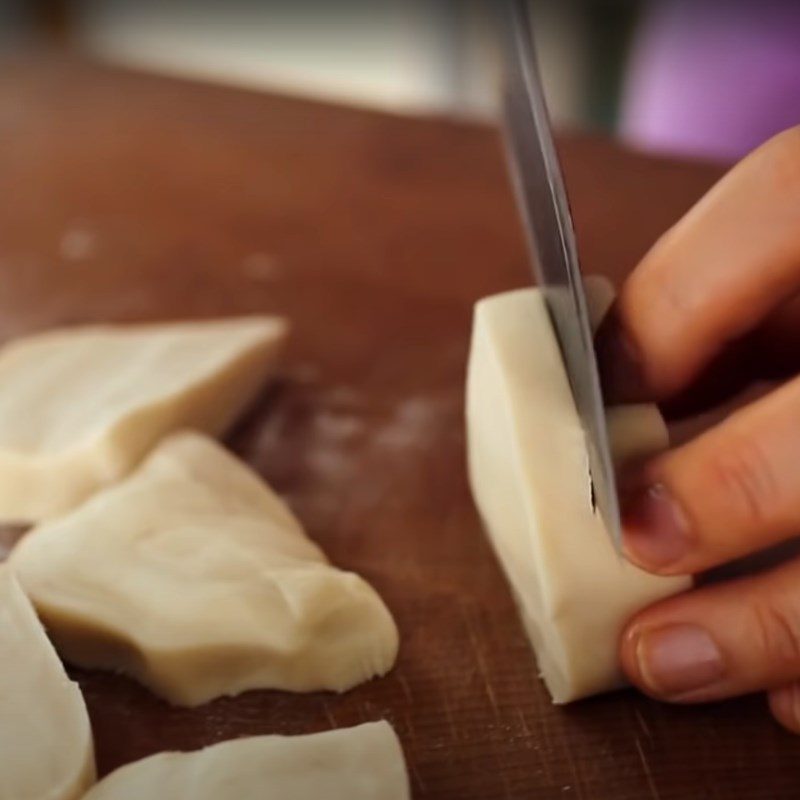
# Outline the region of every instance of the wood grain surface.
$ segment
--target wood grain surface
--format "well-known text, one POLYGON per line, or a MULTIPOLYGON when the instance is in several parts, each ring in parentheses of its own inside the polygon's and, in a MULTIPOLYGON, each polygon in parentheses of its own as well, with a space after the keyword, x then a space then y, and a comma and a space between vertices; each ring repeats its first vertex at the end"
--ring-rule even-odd
MULTIPOLYGON (((550 705, 500 571, 482 532, 465 481, 462 395, 472 303, 480 296, 528 283, 525 255, 495 132, 485 127, 438 119, 410 119, 147 76, 49 56, 29 56, 0 62, 0 338, 51 326, 97 320, 167 319, 278 311, 291 317, 295 329, 283 374, 231 437, 230 445, 280 490, 334 562, 364 574, 384 596, 402 629, 401 658, 392 674, 341 696, 254 692, 190 710, 169 707, 132 682, 114 675, 74 670, 89 703, 101 772, 165 748, 188 749, 247 734, 308 732, 386 717, 402 737, 417 799, 482 800, 517 798, 781 800, 800 797, 800 742, 773 725, 758 697, 698 708, 667 708, 627 690, 560 709, 550 705)), ((561 142, 584 268, 620 279, 651 243, 721 173, 718 168, 646 159, 597 140, 565 137, 561 142)))

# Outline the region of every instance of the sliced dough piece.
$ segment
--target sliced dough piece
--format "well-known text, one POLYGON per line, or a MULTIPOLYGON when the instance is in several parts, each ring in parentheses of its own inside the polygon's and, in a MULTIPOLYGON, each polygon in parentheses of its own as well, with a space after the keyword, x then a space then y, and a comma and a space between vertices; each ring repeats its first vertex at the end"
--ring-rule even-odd
POLYGON ((288 330, 285 320, 273 317, 246 317, 225 320, 176 323, 78 327, 48 332, 12 342, 0 351, 0 519, 27 522, 51 518, 76 506, 96 490, 126 475, 162 436, 179 428, 196 428, 217 436, 238 417, 271 372, 288 330))
POLYGON ((669 434, 663 417, 655 404, 634 404, 608 408, 606 413, 609 436, 612 448, 612 456, 617 468, 621 468, 667 448, 669 441, 669 434))
MULTIPOLYGON (((587 458, 583 431, 575 408, 556 338, 541 294, 535 289, 523 289, 484 299, 476 305, 467 386, 467 413, 469 472, 472 491, 489 536, 513 590, 543 678, 556 704, 617 687, 622 683, 617 656, 618 637, 626 620, 635 612, 654 601, 687 588, 689 579, 657 577, 643 572, 616 555, 599 516, 592 511, 587 458)), ((655 407, 618 408, 612 412, 611 430, 620 442, 618 457, 626 459, 666 446, 666 429, 655 407)), ((603 289, 603 304, 608 305, 608 293, 603 289)))
POLYGON ((228 741, 189 753, 161 753, 119 768, 100 782, 85 796, 84 800, 142 800, 147 797, 162 800, 330 800, 410 800, 409 782, 401 746, 389 722, 380 721, 349 728, 302 736, 260 736, 228 741))
POLYGON ((95 780, 95 770, 91 728, 85 704, 79 687, 69 680, 30 603, 7 566, 0 567, 0 800, 77 800, 95 780))
POLYGON ((251 688, 277 688, 295 691, 344 690, 391 669, 397 653, 398 635, 393 619, 375 591, 360 576, 333 568, 280 499, 250 470, 211 439, 195 433, 177 433, 165 440, 126 481, 98 494, 68 516, 32 530, 11 553, 10 562, 35 605, 61 655, 79 665, 118 670, 131 675, 174 704, 195 705, 220 695, 234 695, 251 688))

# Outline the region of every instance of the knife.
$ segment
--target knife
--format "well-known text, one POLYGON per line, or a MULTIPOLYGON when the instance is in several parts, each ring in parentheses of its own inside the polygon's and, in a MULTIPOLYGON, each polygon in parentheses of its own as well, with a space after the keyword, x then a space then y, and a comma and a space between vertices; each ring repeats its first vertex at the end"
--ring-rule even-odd
POLYGON ((568 201, 553 139, 537 64, 527 0, 504 0, 503 39, 505 62, 504 112, 504 135, 508 164, 528 242, 537 284, 541 287, 561 351, 577 411, 585 434, 588 457, 587 475, 590 485, 593 510, 599 512, 617 553, 621 553, 621 530, 620 513, 600 381, 568 201))

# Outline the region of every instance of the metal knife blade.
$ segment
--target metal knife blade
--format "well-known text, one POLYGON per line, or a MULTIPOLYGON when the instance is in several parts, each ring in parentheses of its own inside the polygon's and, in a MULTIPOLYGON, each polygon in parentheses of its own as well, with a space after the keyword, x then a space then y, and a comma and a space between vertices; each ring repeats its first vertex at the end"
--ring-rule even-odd
POLYGON ((527 0, 506 0, 506 17, 503 23, 506 67, 504 101, 504 131, 509 167, 516 194, 518 207, 525 227, 537 282, 542 288, 562 354, 576 406, 585 433, 588 455, 588 478, 591 482, 592 502, 600 514, 617 552, 621 552, 621 530, 620 513, 601 388, 568 200, 553 140, 537 64, 527 0))

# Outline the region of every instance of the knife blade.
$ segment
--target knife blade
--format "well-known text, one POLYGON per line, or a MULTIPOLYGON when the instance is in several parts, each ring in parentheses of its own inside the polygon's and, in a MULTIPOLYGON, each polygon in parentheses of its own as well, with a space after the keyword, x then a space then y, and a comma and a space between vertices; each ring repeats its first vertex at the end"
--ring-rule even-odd
POLYGON ((619 506, 600 382, 569 205, 552 134, 537 63, 527 0, 505 0, 503 27, 503 48, 505 56, 504 131, 507 159, 519 210, 525 229, 537 284, 542 288, 562 355, 576 407, 585 434, 588 457, 587 475, 590 485, 593 509, 600 514, 616 551, 621 553, 621 527, 619 506))

